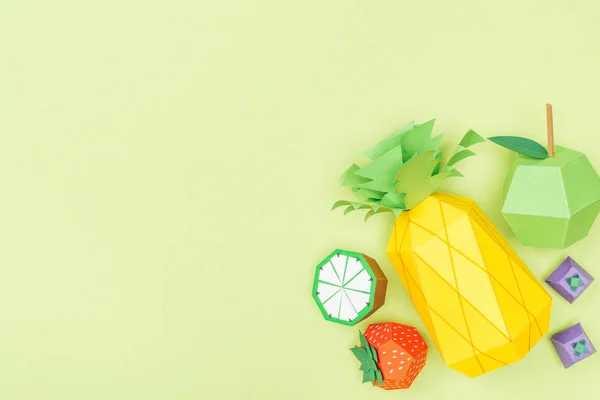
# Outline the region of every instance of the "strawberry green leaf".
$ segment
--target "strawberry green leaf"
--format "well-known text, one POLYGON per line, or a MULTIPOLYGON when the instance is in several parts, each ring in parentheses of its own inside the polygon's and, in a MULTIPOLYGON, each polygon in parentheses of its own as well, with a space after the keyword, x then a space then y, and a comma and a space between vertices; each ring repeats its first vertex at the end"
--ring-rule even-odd
POLYGON ((364 336, 364 335, 360 330, 359 333, 359 339, 362 346, 364 348, 367 350, 370 348, 370 345, 367 340, 364 336))
POLYGON ((383 380, 381 371, 378 368, 375 372, 376 377, 376 381, 382 386, 383 386, 383 380))
POLYGON ((497 136, 488 138, 489 141, 513 151, 526 156, 537 159, 544 159, 548 158, 548 152, 542 145, 530 139, 521 137, 511 136, 497 136))
POLYGON ((368 381, 372 382, 374 385, 374 382, 376 378, 376 374, 374 370, 370 370, 365 373, 365 377, 366 376, 368 381))
POLYGON ((354 348, 350 349, 361 362, 360 370, 363 371, 363 383, 370 381, 374 384, 378 380, 382 385, 382 376, 377 364, 378 359, 377 352, 368 342, 364 335, 359 330, 359 337, 362 347, 355 346, 354 348))
POLYGON ((356 346, 354 346, 354 347, 350 349, 355 356, 361 363, 365 363, 370 355, 367 352, 364 348, 356 346))
POLYGON ((372 358, 376 364, 378 361, 378 355, 376 349, 375 349, 372 347, 370 347, 370 350, 372 354, 372 358))

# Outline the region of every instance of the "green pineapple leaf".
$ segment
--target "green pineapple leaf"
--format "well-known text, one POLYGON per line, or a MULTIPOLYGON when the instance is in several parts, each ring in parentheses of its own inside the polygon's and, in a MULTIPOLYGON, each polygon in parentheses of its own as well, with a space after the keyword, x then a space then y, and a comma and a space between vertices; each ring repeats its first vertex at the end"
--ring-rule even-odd
POLYGON ((368 182, 370 180, 367 178, 365 178, 358 175, 355 173, 361 168, 355 164, 352 164, 343 174, 340 179, 342 186, 355 187, 361 184, 368 182))
POLYGON ((431 120, 417 126, 412 121, 364 153, 371 161, 362 167, 353 163, 343 174, 341 178, 342 185, 350 188, 357 201, 342 200, 335 203, 332 209, 345 206, 344 214, 363 209, 366 210, 365 221, 377 214, 392 212, 396 218, 404 211, 413 208, 440 188, 446 178, 463 176, 455 167, 458 162, 476 154, 467 148, 484 140, 480 135, 471 130, 465 134, 447 164, 442 168, 442 155, 440 145, 443 135, 431 137, 435 120, 431 120))
POLYGON ((388 137, 379 143, 374 147, 364 152, 364 156, 365 155, 372 160, 374 160, 380 157, 392 149, 401 146, 402 136, 407 132, 413 130, 415 126, 414 121, 411 121, 396 131, 388 137))
POLYGON ((378 209, 373 209, 369 211, 366 213, 364 218, 365 222, 373 216, 377 214, 388 212, 393 212, 398 215, 404 210, 400 209, 393 209, 386 207, 381 207, 378 209))
POLYGON ((417 154, 431 150, 438 150, 443 136, 442 134, 431 139, 431 135, 435 121, 435 118, 421 125, 417 125, 410 131, 405 134, 402 138, 403 160, 408 160, 417 154))
POLYGON ((386 193, 392 191, 394 186, 394 179, 399 170, 402 169, 403 165, 402 147, 397 147, 392 149, 356 172, 357 175, 368 179, 370 181, 357 185, 357 188, 369 189, 386 193))
POLYGON ((342 200, 335 202, 332 208, 332 210, 334 210, 339 207, 344 206, 350 206, 354 208, 355 209, 359 209, 364 208, 369 205, 359 202, 355 202, 343 200, 342 200))
POLYGON ((461 177, 463 176, 459 171, 455 169, 455 165, 461 161, 472 156, 474 156, 477 154, 467 148, 473 145, 479 143, 483 142, 486 140, 473 130, 469 130, 462 138, 454 152, 445 168, 445 172, 450 172, 450 175, 447 177, 461 177))
POLYGON ((392 209, 396 208, 401 209, 406 208, 405 197, 406 197, 406 193, 388 193, 381 199, 380 204, 384 206, 388 207, 392 209))
POLYGON ((473 145, 480 143, 485 142, 485 138, 484 138, 476 132, 475 131, 471 129, 465 134, 459 143, 459 146, 462 146, 463 148, 467 148, 473 145))
POLYGON ((436 151, 431 150, 420 154, 411 159, 402 170, 399 171, 395 178, 397 182, 395 189, 395 193, 409 193, 415 188, 422 184, 423 181, 429 179, 432 175, 434 167, 441 161, 433 158, 436 151))
POLYGON ((526 156, 537 159, 545 159, 549 157, 546 149, 540 144, 530 139, 521 137, 511 136, 497 136, 488 138, 489 141, 513 151, 526 156))

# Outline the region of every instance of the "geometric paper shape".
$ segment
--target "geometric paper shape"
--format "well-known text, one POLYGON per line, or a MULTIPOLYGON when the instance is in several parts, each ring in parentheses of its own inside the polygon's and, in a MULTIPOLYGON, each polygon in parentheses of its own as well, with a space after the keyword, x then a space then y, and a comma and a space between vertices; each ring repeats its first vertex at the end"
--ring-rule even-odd
POLYGON ((545 281, 551 287, 571 304, 587 289, 594 280, 594 278, 582 267, 570 257, 567 257, 551 274, 545 281))
POLYGON ((383 378, 383 386, 376 381, 374 385, 387 390, 405 389, 409 388, 423 368, 426 362, 428 347, 416 328, 396 323, 387 322, 369 325, 364 335, 370 345, 377 351, 379 368, 383 378))
POLYGON ((574 364, 579 362, 595 353, 596 349, 595 348, 587 336, 580 323, 579 323, 567 329, 552 336, 551 341, 565 369, 568 368, 574 364))
POLYGON ((447 365, 470 377, 475 377, 522 359, 549 329, 552 299, 473 200, 436 192, 410 211, 403 212, 397 219, 386 252, 447 365), (444 227, 436 232, 426 229, 422 224, 422 219, 438 213, 444 227))
POLYGON ((563 249, 586 237, 600 210, 600 178, 585 155, 579 152, 556 146, 554 156, 542 160, 530 158, 519 154, 506 181, 502 213, 518 239, 523 245, 540 248, 563 249))
POLYGON ((354 252, 337 249, 324 259, 316 268, 312 293, 314 299, 326 320, 346 325, 352 326, 368 317, 384 304, 387 285, 387 279, 375 260, 363 254, 354 252))

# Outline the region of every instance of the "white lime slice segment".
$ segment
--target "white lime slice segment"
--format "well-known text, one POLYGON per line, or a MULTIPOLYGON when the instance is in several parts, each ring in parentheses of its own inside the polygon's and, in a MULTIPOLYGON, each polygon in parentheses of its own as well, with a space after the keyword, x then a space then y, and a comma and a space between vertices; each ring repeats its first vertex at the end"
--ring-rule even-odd
POLYGON ((317 287, 317 295, 319 299, 323 303, 324 303, 328 300, 335 294, 341 290, 341 286, 332 285, 327 283, 321 282, 320 281, 317 287))
POLYGON ((348 257, 344 255, 339 254, 337 255, 332 257, 330 261, 333 265, 335 273, 338 278, 339 282, 343 282, 344 273, 346 268, 347 260, 348 262, 348 257))
POLYGON ((339 318, 340 309, 341 301, 342 297, 344 297, 342 291, 338 291, 337 293, 323 303, 323 306, 330 317, 335 318, 339 318))
POLYGON ((371 291, 372 280, 370 276, 367 271, 363 269, 361 272, 352 279, 346 283, 345 288, 354 290, 364 292, 370 293, 371 291))
POLYGON ((358 259, 350 257, 347 264, 343 280, 343 283, 346 284, 360 272, 364 269, 363 265, 361 263, 358 259))
POLYGON ((319 275, 318 280, 324 282, 329 283, 334 285, 341 286, 342 285, 340 280, 335 272, 332 264, 331 263, 327 263, 327 264, 323 266, 319 275))
POLYGON ((345 292, 341 299, 341 302, 339 314, 339 319, 347 321, 351 321, 355 319, 358 315, 355 309, 351 303, 347 295, 346 296, 345 292))
POLYGON ((345 293, 354 307, 357 312, 359 313, 366 307, 370 304, 370 294, 347 289, 345 289, 345 293))

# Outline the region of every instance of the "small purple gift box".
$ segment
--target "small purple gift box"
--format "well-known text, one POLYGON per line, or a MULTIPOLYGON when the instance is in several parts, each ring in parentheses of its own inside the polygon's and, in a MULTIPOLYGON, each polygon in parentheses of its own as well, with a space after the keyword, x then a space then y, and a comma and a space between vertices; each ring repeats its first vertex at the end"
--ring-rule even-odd
POLYGON ((567 368, 578 362, 579 362, 595 353, 596 350, 585 333, 580 323, 577 324, 563 331, 552 336, 551 340, 565 368, 567 368))
POLYGON ((545 281, 550 286, 571 304, 583 293, 594 280, 594 278, 582 267, 570 257, 567 257, 554 271, 545 281))

